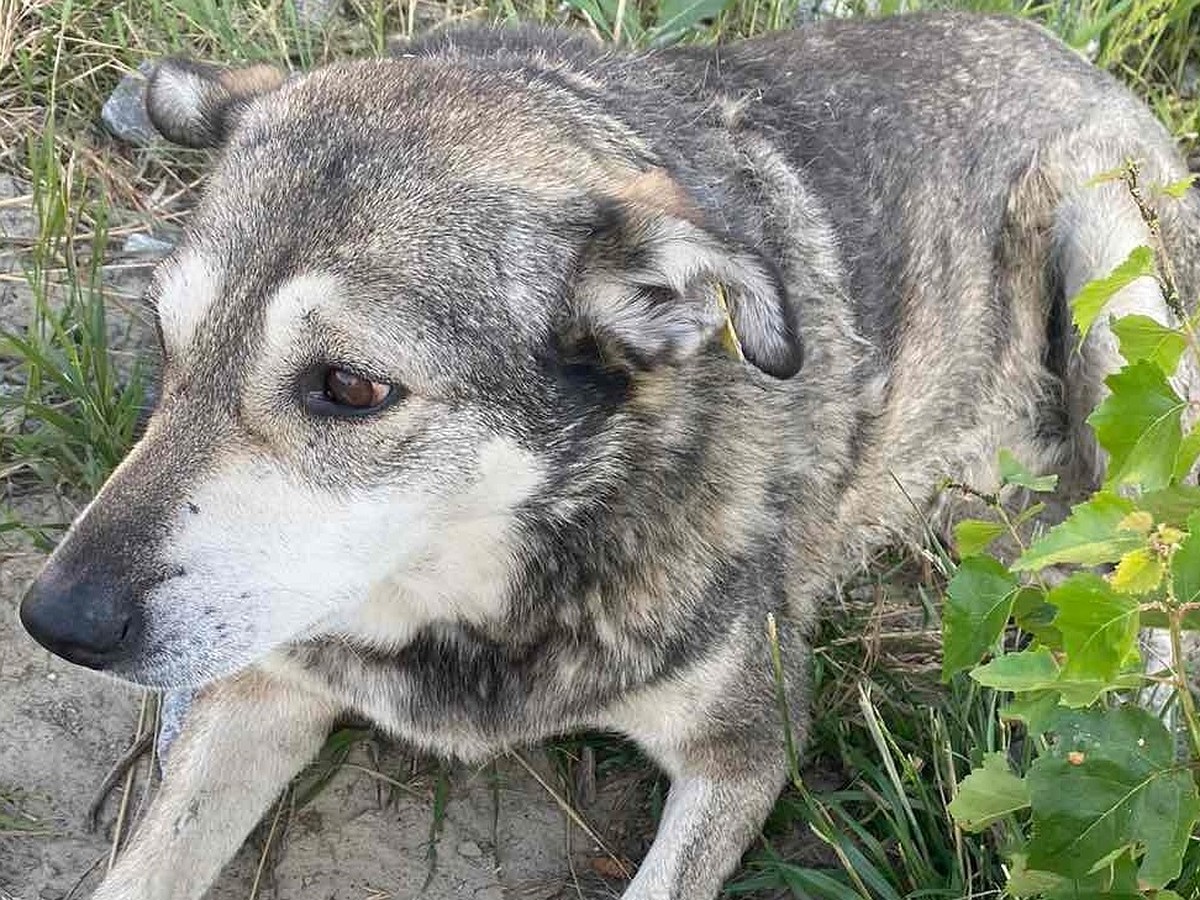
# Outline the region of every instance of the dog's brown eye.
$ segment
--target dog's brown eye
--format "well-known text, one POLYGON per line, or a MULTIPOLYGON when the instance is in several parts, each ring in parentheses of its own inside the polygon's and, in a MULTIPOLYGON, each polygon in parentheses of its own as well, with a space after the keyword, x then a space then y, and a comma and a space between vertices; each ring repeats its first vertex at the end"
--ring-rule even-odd
POLYGON ((398 386, 377 382, 351 371, 336 367, 330 367, 315 373, 317 382, 305 397, 307 407, 312 412, 320 416, 351 417, 372 413, 386 405, 401 394, 398 386))
POLYGON ((327 371, 324 385, 326 397, 334 403, 356 409, 365 409, 377 406, 386 399, 390 389, 387 385, 380 384, 350 372, 340 369, 332 368, 327 371))

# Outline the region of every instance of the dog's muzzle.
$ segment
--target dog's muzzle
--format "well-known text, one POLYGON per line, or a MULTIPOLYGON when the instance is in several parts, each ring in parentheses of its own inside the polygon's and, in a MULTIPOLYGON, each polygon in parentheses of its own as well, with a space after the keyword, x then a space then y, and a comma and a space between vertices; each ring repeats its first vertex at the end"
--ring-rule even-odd
POLYGON ((23 598, 19 615, 23 626, 36 641, 57 655, 71 662, 94 669, 108 669, 134 656, 141 642, 143 621, 139 605, 130 594, 120 589, 120 579, 98 581, 87 577, 74 577, 52 562, 40 575, 23 598))

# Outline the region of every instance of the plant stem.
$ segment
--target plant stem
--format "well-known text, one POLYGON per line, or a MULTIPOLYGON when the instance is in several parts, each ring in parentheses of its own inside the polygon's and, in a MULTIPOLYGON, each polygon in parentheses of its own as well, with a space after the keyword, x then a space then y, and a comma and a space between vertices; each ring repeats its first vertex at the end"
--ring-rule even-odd
POLYGON ((1181 641, 1183 613, 1178 610, 1173 610, 1170 619, 1170 635, 1172 651, 1172 668, 1175 678, 1175 685, 1185 720, 1193 759, 1200 759, 1200 718, 1198 718, 1195 702, 1187 677, 1185 659, 1181 641))

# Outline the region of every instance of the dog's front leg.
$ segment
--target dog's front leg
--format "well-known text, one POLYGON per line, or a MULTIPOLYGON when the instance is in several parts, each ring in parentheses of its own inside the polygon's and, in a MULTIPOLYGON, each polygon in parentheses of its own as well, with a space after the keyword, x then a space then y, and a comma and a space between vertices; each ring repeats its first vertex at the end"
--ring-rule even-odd
POLYGON ((744 760, 740 771, 719 772, 725 765, 674 777, 655 841, 621 900, 706 900, 717 896, 726 877, 734 870, 746 848, 751 844, 769 813, 786 778, 782 759, 764 759, 744 760))
POLYGON ((201 896, 289 780, 319 749, 338 711, 327 701, 254 670, 211 685, 197 695, 167 763, 162 786, 129 846, 95 894, 93 900, 194 900, 201 896))

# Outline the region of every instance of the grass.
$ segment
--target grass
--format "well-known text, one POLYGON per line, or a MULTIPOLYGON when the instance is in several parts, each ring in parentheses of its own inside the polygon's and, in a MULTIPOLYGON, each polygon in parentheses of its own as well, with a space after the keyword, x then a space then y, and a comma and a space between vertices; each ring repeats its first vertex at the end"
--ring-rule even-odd
MULTIPOLYGON (((118 250, 128 236, 179 227, 203 177, 204 155, 160 147, 133 150, 108 138, 97 125, 99 108, 122 76, 147 59, 178 51, 220 60, 271 60, 302 69, 336 58, 379 53, 389 37, 460 21, 531 20, 578 26, 606 39, 639 46, 752 35, 784 26, 813 10, 809 0, 663 0, 651 5, 628 0, 392 0, 349 0, 329 24, 310 28, 299 21, 289 0, 130 0, 120 3, 91 0, 0 0, 0 178, 13 177, 14 196, 0 199, 0 297, 0 540, 17 535, 48 548, 82 501, 98 487, 135 437, 154 383, 135 295, 122 277, 145 263, 118 250)), ((806 784, 798 778, 781 799, 762 839, 726 892, 738 896, 927 898, 992 897, 1003 880, 997 848, 958 834, 944 809, 958 779, 988 750, 1007 749, 1012 737, 995 725, 994 697, 960 680, 943 689, 936 685, 936 595, 940 578, 935 560, 881 568, 843 602, 826 627, 817 661, 817 699, 806 784)), ((1200 147, 1200 0, 878 0, 830 0, 838 14, 880 14, 945 7, 1011 13, 1039 20, 1142 95, 1190 154, 1200 147)), ((560 768, 557 790, 568 803, 581 766, 607 778, 633 771, 650 820, 660 814, 664 783, 631 747, 602 735, 556 742, 550 749, 560 768)), ((367 735, 341 731, 289 795, 291 807, 301 806, 323 788, 367 735)), ((441 771, 429 789, 431 866, 453 787, 441 771)), ((368 772, 396 790, 405 785, 372 769, 368 772)), ((0 815, 0 829, 15 827, 11 813, 0 815)), ((1188 863, 1200 874, 1200 849, 1188 863)))

